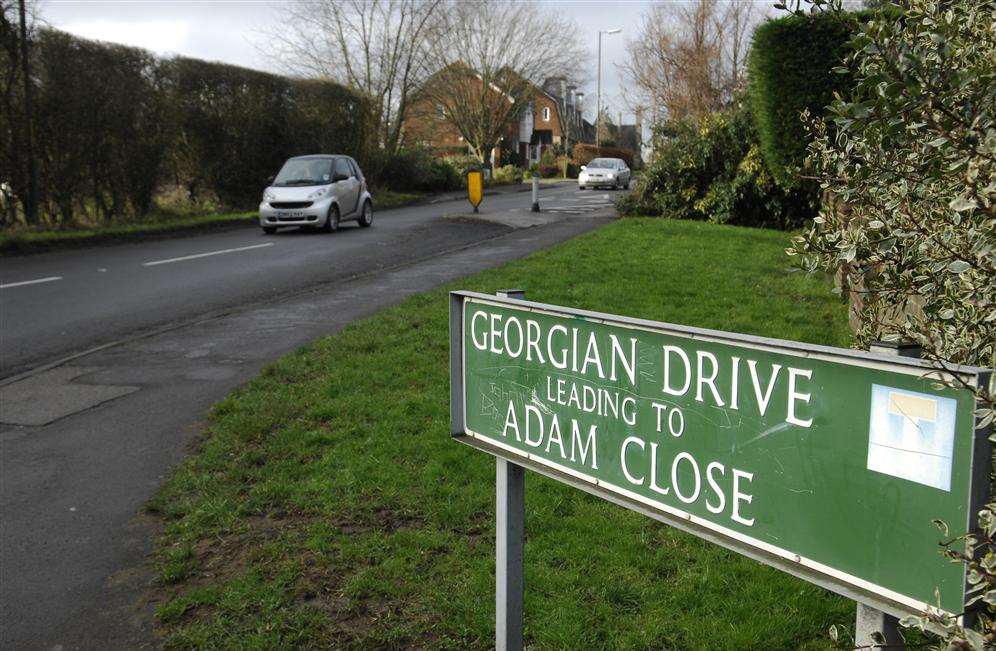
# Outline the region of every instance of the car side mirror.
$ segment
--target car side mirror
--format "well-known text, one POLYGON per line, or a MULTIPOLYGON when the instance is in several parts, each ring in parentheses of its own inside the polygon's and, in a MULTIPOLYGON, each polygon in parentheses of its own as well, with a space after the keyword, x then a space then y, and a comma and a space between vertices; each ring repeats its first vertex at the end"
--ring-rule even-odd
POLYGON ((586 171, 587 167, 586 165, 582 165, 581 167, 580 165, 580 170, 582 171, 586 171))
POLYGON ((337 173, 332 174, 332 181, 333 183, 341 181, 348 180, 348 176, 342 173, 337 173))

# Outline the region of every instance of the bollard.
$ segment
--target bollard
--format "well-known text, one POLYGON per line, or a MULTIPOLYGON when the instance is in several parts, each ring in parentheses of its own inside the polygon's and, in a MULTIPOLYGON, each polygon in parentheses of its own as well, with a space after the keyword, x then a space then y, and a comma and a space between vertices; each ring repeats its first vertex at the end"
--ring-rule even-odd
POLYGON ((540 212, 539 202, 538 201, 539 179, 538 175, 534 174, 532 178, 532 203, 531 212, 540 212))

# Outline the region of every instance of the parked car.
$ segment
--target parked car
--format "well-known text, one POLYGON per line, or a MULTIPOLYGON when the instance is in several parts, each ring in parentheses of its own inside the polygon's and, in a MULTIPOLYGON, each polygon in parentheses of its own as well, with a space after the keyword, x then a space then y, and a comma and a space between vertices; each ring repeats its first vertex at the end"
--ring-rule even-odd
POLYGON ((259 207, 259 221, 264 233, 274 234, 279 226, 319 226, 326 232, 337 231, 341 222, 355 220, 363 227, 369 227, 373 223, 372 199, 361 170, 353 158, 342 155, 308 155, 288 159, 263 193, 263 199, 259 207))
POLYGON ((579 190, 583 190, 589 187, 595 187, 602 186, 628 189, 631 178, 631 171, 622 159, 614 158, 595 158, 585 166, 581 166, 578 181, 579 190))

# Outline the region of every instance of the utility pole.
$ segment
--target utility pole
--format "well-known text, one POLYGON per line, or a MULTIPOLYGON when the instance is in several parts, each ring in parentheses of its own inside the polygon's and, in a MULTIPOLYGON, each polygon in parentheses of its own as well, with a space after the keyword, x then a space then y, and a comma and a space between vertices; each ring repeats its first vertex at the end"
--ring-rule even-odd
POLYGON ((620 28, 614 28, 607 30, 600 30, 598 34, 598 53, 597 76, 597 98, 596 121, 595 127, 596 129, 596 147, 600 147, 601 100, 601 64, 602 34, 614 34, 622 32, 620 28))
POLYGON ((30 224, 38 223, 38 188, 37 169, 34 148, 34 124, 32 86, 28 56, 29 55, 27 35, 26 0, 19 0, 20 41, 21 70, 23 81, 24 98, 23 103, 24 112, 25 152, 27 159, 28 188, 26 200, 24 204, 26 221, 30 224))

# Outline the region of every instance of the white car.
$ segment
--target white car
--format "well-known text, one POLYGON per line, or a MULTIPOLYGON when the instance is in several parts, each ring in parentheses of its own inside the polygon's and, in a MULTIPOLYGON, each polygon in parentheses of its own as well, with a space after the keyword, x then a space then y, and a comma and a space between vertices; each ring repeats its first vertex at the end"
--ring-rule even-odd
POLYGON ((579 190, 601 186, 616 188, 624 188, 628 189, 631 178, 631 171, 622 159, 614 158, 595 158, 585 166, 581 166, 578 181, 579 190))
POLYGON ((289 158, 264 193, 259 208, 259 221, 262 229, 267 235, 284 226, 319 226, 328 233, 338 230, 341 221, 355 220, 363 227, 369 227, 373 223, 372 199, 359 166, 351 157, 342 155, 312 155, 289 158))

